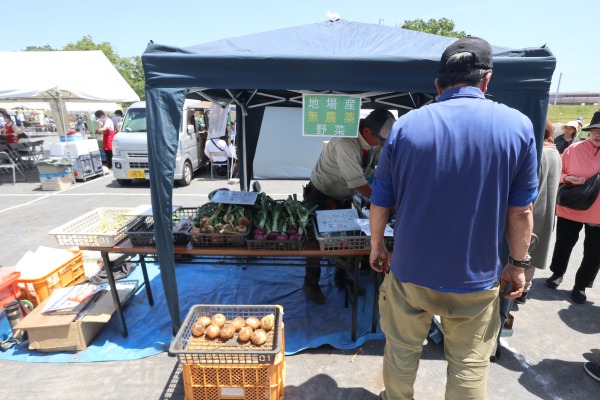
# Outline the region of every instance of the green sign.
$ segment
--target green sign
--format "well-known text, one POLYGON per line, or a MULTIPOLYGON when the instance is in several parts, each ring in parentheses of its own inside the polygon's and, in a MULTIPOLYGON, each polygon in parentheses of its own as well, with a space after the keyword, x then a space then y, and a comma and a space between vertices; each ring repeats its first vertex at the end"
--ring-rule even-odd
POLYGON ((303 136, 344 137, 357 137, 360 117, 361 100, 360 96, 320 94, 305 94, 303 97, 303 136))

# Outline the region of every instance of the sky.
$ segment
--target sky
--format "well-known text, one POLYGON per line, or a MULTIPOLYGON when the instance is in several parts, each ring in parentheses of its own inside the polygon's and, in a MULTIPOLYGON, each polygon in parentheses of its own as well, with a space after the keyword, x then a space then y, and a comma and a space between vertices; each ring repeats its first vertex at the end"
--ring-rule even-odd
POLYGON ((576 0, 568 2, 553 0, 453 0, 406 1, 398 0, 282 0, 230 1, 176 0, 129 0, 118 3, 120 8, 109 7, 116 3, 84 0, 63 0, 51 2, 44 0, 28 0, 25 7, 15 7, 4 16, 0 36, 0 51, 22 51, 28 46, 50 46, 56 50, 89 34, 95 43, 109 42, 120 56, 127 57, 141 55, 150 41, 161 44, 184 47, 232 37, 325 21, 327 11, 336 12, 344 20, 400 27, 406 20, 447 18, 455 22, 455 30, 484 38, 493 45, 517 49, 547 45, 556 57, 557 65, 549 92, 600 92, 600 46, 597 41, 600 0, 576 0))

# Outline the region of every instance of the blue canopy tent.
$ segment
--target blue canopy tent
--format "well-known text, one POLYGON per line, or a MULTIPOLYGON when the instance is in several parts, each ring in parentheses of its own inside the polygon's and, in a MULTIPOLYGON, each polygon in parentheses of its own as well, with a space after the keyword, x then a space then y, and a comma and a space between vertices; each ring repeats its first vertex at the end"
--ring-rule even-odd
MULTIPOLYGON (((174 164, 177 147, 177 132, 181 122, 183 101, 187 97, 219 102, 224 106, 237 104, 237 146, 242 190, 247 190, 252 174, 252 164, 264 108, 269 105, 301 107, 302 93, 353 93, 363 97, 363 107, 395 109, 401 114, 434 101, 436 92, 433 83, 437 73, 438 63, 443 50, 456 39, 386 26, 338 20, 300 26, 222 40, 186 48, 180 48, 150 43, 142 56, 146 82, 151 192, 161 276, 174 331, 182 325, 174 267, 171 214, 174 164)), ((516 50, 494 46, 494 73, 488 92, 497 101, 520 110, 532 120, 541 150, 551 79, 556 63, 556 59, 546 46, 516 50)))

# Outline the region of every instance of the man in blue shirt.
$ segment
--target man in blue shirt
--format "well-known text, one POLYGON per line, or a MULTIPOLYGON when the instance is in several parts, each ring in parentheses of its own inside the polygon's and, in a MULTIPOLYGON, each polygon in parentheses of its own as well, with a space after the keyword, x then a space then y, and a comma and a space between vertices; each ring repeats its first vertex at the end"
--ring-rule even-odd
POLYGON ((521 294, 525 283, 524 271, 533 223, 531 205, 537 194, 537 158, 534 134, 530 120, 518 111, 486 99, 484 95, 492 75, 492 49, 485 40, 471 36, 458 40, 444 51, 435 85, 440 95, 438 102, 409 112, 395 123, 380 156, 373 186, 370 215, 372 236, 371 267, 377 271, 388 270, 380 292, 381 327, 387 339, 383 366, 385 389, 379 398, 392 400, 413 398, 413 387, 423 342, 427 336, 433 314, 441 316, 448 369, 446 399, 485 399, 489 361, 500 328, 499 291, 505 291, 504 298, 515 298, 521 294), (386 251, 383 234, 390 210, 396 207, 393 257, 386 251), (500 248, 505 234, 510 248, 509 262, 503 267, 500 248))

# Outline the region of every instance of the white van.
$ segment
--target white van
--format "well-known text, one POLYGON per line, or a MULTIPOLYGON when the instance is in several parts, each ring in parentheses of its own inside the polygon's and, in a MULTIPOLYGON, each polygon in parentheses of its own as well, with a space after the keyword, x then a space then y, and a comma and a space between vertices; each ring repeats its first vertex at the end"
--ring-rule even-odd
MULTIPOLYGON (((119 184, 124 186, 129 185, 136 179, 149 179, 149 169, 146 118, 146 102, 135 102, 127 111, 124 117, 121 131, 115 135, 113 143, 113 174, 119 184)), ((182 121, 178 134, 179 140, 174 175, 174 180, 181 186, 186 186, 191 183, 194 172, 208 161, 204 153, 204 147, 206 136, 205 132, 201 133, 197 118, 207 118, 209 108, 205 106, 194 107, 199 101, 185 99, 182 121)))

